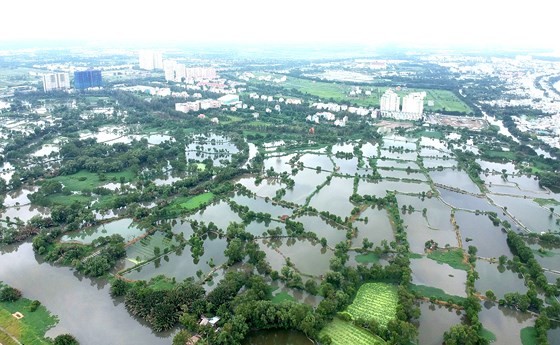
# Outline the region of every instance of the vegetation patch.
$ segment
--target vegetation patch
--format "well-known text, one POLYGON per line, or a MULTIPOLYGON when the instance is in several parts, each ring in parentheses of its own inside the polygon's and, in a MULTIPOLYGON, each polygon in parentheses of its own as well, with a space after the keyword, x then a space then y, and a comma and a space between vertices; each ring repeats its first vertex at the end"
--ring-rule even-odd
POLYGON ((421 296, 429 298, 434 298, 440 301, 445 301, 454 304, 462 304, 467 298, 447 294, 441 289, 433 287, 421 285, 417 285, 411 284, 410 286, 410 290, 421 296))
POLYGON ((296 301, 295 298, 286 292, 281 292, 276 294, 271 298, 272 303, 277 304, 281 303, 285 301, 296 301))
MULTIPOLYGON (((9 334, 17 339, 22 343, 28 345, 40 345, 49 343, 44 337, 45 333, 58 322, 57 318, 49 313, 45 307, 41 305, 32 306, 32 301, 25 298, 21 298, 16 301, 10 302, 0 302, 0 327, 4 328, 9 334), (16 312, 22 313, 25 316, 19 320, 11 315, 16 312)), ((5 345, 14 343, 12 339, 8 336, 0 332, 0 341, 5 345), (10 340, 5 340, 7 336, 10 340)))
POLYGON ((485 328, 482 328, 479 333, 481 337, 489 341, 490 342, 495 342, 497 339, 494 333, 489 330, 485 328))
POLYGON ((185 209, 190 210, 194 210, 199 208, 203 205, 208 203, 214 198, 214 194, 210 192, 208 192, 193 197, 188 199, 187 201, 180 203, 180 206, 185 209))
POLYGON ((56 176, 53 180, 60 182, 66 188, 72 191, 78 191, 91 190, 102 185, 110 183, 119 183, 122 181, 129 182, 135 179, 135 175, 132 171, 128 170, 122 172, 118 172, 102 174, 93 173, 82 170, 76 174, 56 176))
POLYGON ((533 200, 541 206, 546 206, 551 205, 556 206, 560 206, 560 201, 553 199, 537 198, 533 199, 533 200))
POLYGON ((381 326, 386 327, 389 321, 395 318, 397 309, 398 299, 397 290, 395 286, 384 283, 366 283, 361 286, 352 304, 347 308, 347 312, 354 318, 352 319, 376 320, 381 326))
POLYGON ((465 270, 465 271, 469 270, 469 265, 462 260, 464 260, 463 251, 460 249, 455 249, 451 250, 441 250, 433 251, 428 254, 428 258, 432 259, 441 264, 445 263, 452 267, 456 269, 465 270))
POLYGON ((343 321, 337 318, 336 318, 324 327, 319 334, 319 338, 322 339, 327 336, 331 339, 333 345, 346 345, 350 344, 355 345, 369 345, 386 344, 386 342, 381 338, 369 332, 364 329, 354 325, 350 322, 343 321))
POLYGON ((370 252, 366 254, 361 254, 356 256, 355 259, 358 263, 375 263, 379 262, 379 256, 372 252, 370 252))
POLYGON ((538 344, 537 337, 537 333, 535 327, 526 327, 520 330, 521 341, 523 345, 534 345, 538 344))

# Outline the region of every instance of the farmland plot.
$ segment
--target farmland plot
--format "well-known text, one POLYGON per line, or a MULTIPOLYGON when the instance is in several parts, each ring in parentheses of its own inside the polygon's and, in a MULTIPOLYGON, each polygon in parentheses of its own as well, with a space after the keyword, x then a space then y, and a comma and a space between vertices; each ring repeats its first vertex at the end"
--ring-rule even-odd
POLYGON ((363 319, 368 320, 375 319, 381 326, 386 327, 389 321, 395 318, 398 300, 396 287, 392 285, 383 283, 366 283, 361 286, 352 304, 348 307, 347 311, 352 315, 353 319, 363 319))

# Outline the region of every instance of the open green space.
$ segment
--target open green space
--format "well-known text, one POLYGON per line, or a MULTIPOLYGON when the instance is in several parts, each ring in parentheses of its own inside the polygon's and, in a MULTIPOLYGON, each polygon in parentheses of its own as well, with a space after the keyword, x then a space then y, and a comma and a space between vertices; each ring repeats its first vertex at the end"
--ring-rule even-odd
POLYGON ((335 318, 321 330, 319 337, 328 336, 332 341, 332 345, 346 345, 350 344, 355 345, 368 345, 387 344, 384 340, 378 336, 374 335, 366 330, 354 325, 350 322, 345 321, 335 318))
POLYGON ((381 326, 386 327, 390 320, 395 319, 398 301, 397 288, 393 285, 382 283, 365 283, 360 287, 352 304, 347 308, 347 312, 354 318, 352 319, 376 320, 381 326))
POLYGON ((81 191, 95 188, 108 183, 119 183, 122 177, 128 182, 133 181, 135 178, 134 172, 126 170, 128 171, 100 174, 83 171, 70 175, 66 175, 58 176, 53 179, 62 183, 64 187, 72 191, 81 191))
POLYGON ((171 239, 167 237, 161 232, 157 232, 153 234, 145 237, 139 241, 127 248, 127 260, 135 264, 141 263, 155 257, 155 249, 157 246, 160 250, 161 255, 162 254, 171 248, 173 244, 177 245, 178 243, 175 239, 171 239))
POLYGON ((372 252, 369 252, 369 253, 357 255, 355 258, 355 260, 359 263, 375 263, 379 262, 379 256, 372 252))
POLYGON ((48 197, 49 200, 52 204, 65 205, 65 206, 73 204, 74 202, 85 203, 90 202, 91 198, 84 195, 80 195, 76 194, 70 195, 56 194, 48 197))
MULTIPOLYGON (((370 106, 379 107, 380 98, 389 87, 363 86, 360 87, 365 90, 372 89, 371 95, 348 96, 353 86, 334 82, 326 82, 290 77, 288 77, 285 83, 278 84, 287 89, 295 89, 300 92, 321 98, 323 100, 329 100, 350 102, 362 106, 370 106)), ((417 89, 408 88, 401 90, 394 90, 401 98, 411 92, 426 92, 426 96, 424 105, 424 109, 428 111, 453 112, 472 113, 472 109, 466 104, 456 95, 452 92, 447 90, 429 89, 417 89), (433 106, 429 106, 429 101, 433 101, 433 106)))
POLYGON ((184 209, 190 210, 194 210, 200 207, 201 205, 209 203, 214 197, 214 193, 208 192, 186 199, 182 199, 178 202, 180 206, 184 209))
POLYGON ((295 298, 286 292, 279 292, 273 296, 271 300, 274 304, 278 304, 283 302, 286 301, 295 301, 295 298))
POLYGON ((526 327, 522 329, 521 329, 520 333, 521 341, 523 345, 534 345, 538 344, 537 337, 537 333, 535 328, 533 327, 526 327))
MULTIPOLYGON (((49 343, 44 337, 45 333, 58 322, 57 318, 49 313, 45 307, 41 305, 33 312, 30 311, 31 300, 25 298, 21 298, 14 302, 0 302, 0 327, 4 328, 9 334, 17 339, 22 343, 28 345, 40 345, 49 343), (23 318, 19 320, 11 315, 16 312, 24 314, 23 318)), ((13 339, 5 340, 8 336, 0 332, 0 341, 5 345, 13 343, 13 339)))
POLYGON ((464 262, 463 252, 462 249, 454 249, 450 250, 439 250, 433 251, 427 255, 430 259, 434 260, 439 263, 443 264, 444 263, 456 269, 467 270, 470 268, 469 265, 464 262))
POLYGON ((447 294, 441 289, 433 287, 421 285, 409 284, 410 290, 421 296, 428 298, 434 297, 435 299, 440 301, 444 301, 455 304, 461 304, 467 299, 462 297, 447 294))

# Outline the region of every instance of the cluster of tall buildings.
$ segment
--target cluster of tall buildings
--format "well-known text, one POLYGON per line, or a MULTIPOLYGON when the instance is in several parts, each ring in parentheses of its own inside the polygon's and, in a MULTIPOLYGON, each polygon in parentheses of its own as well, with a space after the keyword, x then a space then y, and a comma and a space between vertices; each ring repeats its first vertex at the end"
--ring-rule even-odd
POLYGON ((216 69, 209 67, 192 67, 190 68, 185 65, 172 60, 164 60, 164 69, 165 77, 166 81, 183 82, 205 79, 215 79, 217 76, 216 69))
POLYGON ((209 67, 187 67, 185 64, 179 63, 173 60, 164 60, 161 53, 147 50, 144 50, 139 52, 139 68, 146 70, 164 70, 166 81, 183 82, 187 82, 196 80, 211 79, 215 79, 217 76, 216 69, 209 67))
POLYGON ((380 100, 380 112, 382 117, 388 117, 400 120, 420 120, 423 115, 424 99, 426 96, 426 92, 414 92, 407 95, 402 98, 402 109, 399 95, 389 88, 383 95, 380 100))
MULTIPOLYGON (((89 88, 102 87, 102 75, 100 70, 88 70, 84 71, 74 71, 74 89, 84 90, 89 88)), ((44 92, 67 90, 71 88, 69 73, 61 72, 63 73, 51 73, 43 75, 43 86, 44 92)))

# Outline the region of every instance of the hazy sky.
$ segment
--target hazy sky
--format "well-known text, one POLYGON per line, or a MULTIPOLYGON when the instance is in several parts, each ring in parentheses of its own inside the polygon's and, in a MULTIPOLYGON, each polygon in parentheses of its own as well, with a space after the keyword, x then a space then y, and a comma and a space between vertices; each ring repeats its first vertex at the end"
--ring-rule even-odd
POLYGON ((454 1, 426 0, 411 1, 303 0, 260 1, 246 0, 184 0, 180 1, 162 0, 100 0, 92 1, 68 0, 5 0, 2 5, 0 24, 0 41, 82 39, 86 41, 131 41, 135 43, 155 41, 259 43, 264 42, 282 43, 293 42, 346 42, 376 45, 389 43, 440 46, 457 45, 535 47, 556 49, 560 47, 560 39, 554 37, 557 30, 556 8, 550 0, 515 1, 487 0, 454 1))

